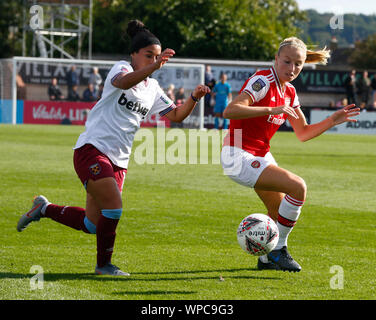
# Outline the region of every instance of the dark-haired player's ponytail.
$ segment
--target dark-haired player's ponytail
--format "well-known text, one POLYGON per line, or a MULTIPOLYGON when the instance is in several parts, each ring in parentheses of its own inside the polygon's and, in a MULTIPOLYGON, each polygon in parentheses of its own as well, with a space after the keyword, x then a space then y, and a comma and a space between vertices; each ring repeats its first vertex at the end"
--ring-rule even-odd
POLYGON ((126 32, 130 38, 132 38, 138 33, 142 31, 143 31, 147 30, 145 26, 141 21, 137 20, 131 20, 128 24, 126 32))
POLYGON ((146 47, 150 45, 157 45, 161 46, 159 39, 151 32, 145 26, 141 21, 137 20, 131 20, 128 24, 126 32, 131 40, 130 53, 138 52, 141 49, 146 47))

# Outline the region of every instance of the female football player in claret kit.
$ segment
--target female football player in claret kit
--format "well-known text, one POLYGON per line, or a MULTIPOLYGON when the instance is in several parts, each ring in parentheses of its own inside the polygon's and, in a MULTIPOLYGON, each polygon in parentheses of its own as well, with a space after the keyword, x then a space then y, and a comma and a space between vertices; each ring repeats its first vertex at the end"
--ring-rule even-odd
POLYGON ((259 258, 258 263, 258 269, 271 269, 297 272, 301 270, 301 266, 292 258, 287 249, 287 239, 297 221, 306 198, 307 188, 304 180, 293 173, 278 166, 270 151, 270 140, 281 125, 288 119, 298 139, 304 142, 320 135, 334 126, 346 122, 355 122, 354 117, 359 114, 359 109, 354 104, 346 106, 319 123, 309 125, 300 107, 299 100, 294 87, 289 83, 296 78, 302 70, 304 63, 320 63, 325 64, 330 55, 327 49, 315 51, 308 50, 304 42, 295 37, 285 39, 280 45, 275 57, 275 63, 270 69, 258 71, 245 82, 237 97, 227 106, 224 112, 224 117, 230 119, 229 132, 225 138, 221 154, 221 161, 225 174, 239 184, 253 188, 266 207, 268 213, 277 223, 279 234, 279 240, 276 247, 268 254, 259 258))
POLYGON ((46 217, 73 228, 87 233, 96 234, 97 250, 97 263, 95 269, 95 274, 104 274, 118 276, 126 276, 130 273, 123 272, 111 262, 116 233, 116 228, 123 211, 122 196, 122 191, 135 134, 140 126, 140 121, 148 114, 159 114, 174 122, 180 122, 190 115, 200 98, 209 93, 210 89, 203 85, 198 85, 183 105, 176 107, 173 101, 168 98, 156 80, 148 77, 155 71, 161 68, 175 53, 172 49, 161 50, 161 44, 158 38, 147 29, 141 21, 133 20, 128 23, 127 32, 131 40, 131 63, 124 61, 117 62, 109 72, 105 82, 102 96, 90 112, 85 125, 85 130, 78 138, 74 152, 74 166, 77 174, 86 189, 86 208, 63 206, 52 204, 42 195, 35 198, 31 209, 20 218, 16 230, 21 231, 27 227, 30 222, 46 217))

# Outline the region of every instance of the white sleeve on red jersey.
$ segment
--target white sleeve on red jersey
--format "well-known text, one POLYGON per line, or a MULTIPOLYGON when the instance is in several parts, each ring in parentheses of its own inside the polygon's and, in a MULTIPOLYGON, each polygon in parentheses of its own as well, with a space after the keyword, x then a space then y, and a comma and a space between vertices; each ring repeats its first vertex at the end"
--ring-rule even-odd
POLYGON ((292 90, 292 95, 293 99, 292 104, 290 101, 290 106, 294 108, 296 108, 300 107, 300 104, 298 96, 295 88, 292 84, 288 83, 287 82, 287 86, 292 90))
POLYGON ((241 92, 245 92, 251 96, 254 102, 257 102, 263 99, 266 95, 270 87, 270 83, 269 81, 265 76, 261 75, 257 75, 248 79, 244 86, 241 92))
POLYGON ((293 108, 297 108, 300 107, 300 104, 298 96, 295 91, 295 95, 294 100, 292 106, 293 108))

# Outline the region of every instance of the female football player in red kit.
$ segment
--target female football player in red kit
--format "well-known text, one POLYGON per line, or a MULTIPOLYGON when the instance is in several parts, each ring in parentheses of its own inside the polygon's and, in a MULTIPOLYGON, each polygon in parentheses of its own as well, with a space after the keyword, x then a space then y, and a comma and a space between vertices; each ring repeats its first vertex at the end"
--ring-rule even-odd
POLYGON ((316 137, 336 125, 346 122, 355 122, 354 116, 359 115, 359 109, 352 104, 340 109, 324 120, 319 123, 308 125, 300 107, 299 100, 294 87, 289 83, 296 78, 302 70, 304 63, 326 63, 330 52, 326 50, 314 51, 307 50, 305 43, 298 38, 292 37, 284 40, 280 45, 276 55, 274 66, 267 70, 261 70, 257 72, 245 82, 239 94, 226 108, 224 112, 224 117, 230 119, 229 133, 225 138, 221 154, 221 161, 225 174, 239 184, 253 188, 265 205, 269 215, 276 221, 279 231, 279 240, 275 249, 267 255, 260 257, 258 261, 258 269, 272 269, 292 271, 296 272, 301 270, 301 266, 292 258, 287 249, 287 239, 300 215, 301 209, 306 198, 307 188, 304 180, 293 173, 278 166, 270 151, 270 140, 283 122, 288 119, 298 139, 302 141, 306 141, 316 137))
POLYGON ((118 276, 125 276, 129 275, 111 263, 111 259, 115 242, 116 228, 123 211, 122 197, 121 195, 135 134, 139 128, 141 120, 149 114, 157 113, 175 122, 181 122, 191 113, 200 98, 210 92, 209 88, 203 85, 198 85, 184 104, 178 107, 166 95, 156 80, 148 77, 155 71, 161 68, 175 53, 172 49, 161 50, 161 44, 158 38, 154 35, 139 20, 133 20, 128 24, 127 33, 131 39, 131 63, 122 60, 116 63, 111 69, 105 81, 102 96, 90 112, 85 125, 85 130, 79 137, 76 144, 74 154, 74 166, 77 174, 86 189, 86 209, 77 207, 63 206, 52 204, 43 196, 36 197, 30 210, 21 217, 17 226, 18 231, 24 230, 31 222, 46 217, 73 228, 88 233, 96 234, 97 246, 97 262, 94 273, 118 276))

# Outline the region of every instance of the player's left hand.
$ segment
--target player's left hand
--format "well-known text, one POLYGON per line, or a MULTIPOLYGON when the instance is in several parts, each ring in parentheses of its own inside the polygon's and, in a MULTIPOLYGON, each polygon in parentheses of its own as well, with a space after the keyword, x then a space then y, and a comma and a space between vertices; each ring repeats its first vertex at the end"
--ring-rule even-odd
POLYGON ((195 98, 200 99, 208 93, 210 93, 210 88, 208 86, 202 85, 198 85, 194 90, 192 93, 192 94, 195 98))
POLYGON ((156 70, 161 68, 170 58, 174 56, 175 52, 173 49, 167 48, 158 56, 156 61, 155 64, 155 68, 156 70))
POLYGON ((356 122, 358 121, 352 117, 354 117, 360 114, 360 108, 356 107, 355 104, 350 104, 335 112, 331 115, 334 125, 337 125, 346 122, 356 122))

